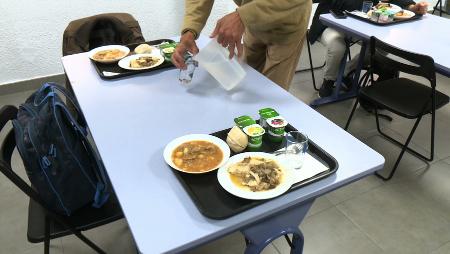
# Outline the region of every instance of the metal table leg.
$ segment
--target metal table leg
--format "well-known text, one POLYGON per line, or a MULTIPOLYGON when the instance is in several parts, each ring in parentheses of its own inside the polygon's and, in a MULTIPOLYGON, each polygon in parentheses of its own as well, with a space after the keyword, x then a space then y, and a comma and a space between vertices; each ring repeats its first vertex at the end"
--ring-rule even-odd
POLYGON ((305 203, 276 215, 271 218, 261 221, 242 230, 241 231, 245 237, 247 245, 245 252, 245 254, 256 254, 261 253, 264 248, 274 240, 278 238, 290 234, 294 235, 289 243, 291 246, 291 254, 301 254, 303 250, 303 246, 304 240, 303 235, 299 229, 298 226, 304 218, 311 206, 314 200, 310 200, 305 203))
POLYGON ((317 99, 310 103, 310 107, 316 107, 320 105, 336 102, 356 97, 359 87, 359 80, 361 71, 364 64, 364 59, 368 42, 366 41, 362 41, 362 44, 357 66, 355 70, 355 73, 353 81, 352 89, 345 93, 340 93, 341 89, 342 80, 345 69, 348 51, 348 46, 343 58, 341 61, 338 76, 336 82, 336 86, 332 95, 331 96, 317 99))

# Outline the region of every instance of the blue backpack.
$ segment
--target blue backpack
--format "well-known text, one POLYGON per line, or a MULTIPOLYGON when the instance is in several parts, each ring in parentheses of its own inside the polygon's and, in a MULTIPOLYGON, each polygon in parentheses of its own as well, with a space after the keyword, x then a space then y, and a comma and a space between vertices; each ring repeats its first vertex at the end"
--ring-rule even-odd
POLYGON ((28 98, 24 104, 20 105, 17 117, 13 123, 17 148, 24 162, 28 177, 32 186, 39 194, 48 207, 54 211, 68 216, 81 207, 91 204, 95 207, 100 207, 106 202, 109 196, 107 180, 103 165, 94 152, 87 138, 87 127, 80 110, 73 97, 62 87, 52 83, 46 83, 28 98), (70 112, 61 98, 60 94, 65 96, 67 103, 72 103, 76 116, 70 112))

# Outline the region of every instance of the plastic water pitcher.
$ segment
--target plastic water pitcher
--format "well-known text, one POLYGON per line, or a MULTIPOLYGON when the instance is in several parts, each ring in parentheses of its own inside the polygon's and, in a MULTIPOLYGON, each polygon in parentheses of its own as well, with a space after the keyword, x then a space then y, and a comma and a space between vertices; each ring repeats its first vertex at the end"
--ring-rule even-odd
POLYGON ((246 75, 245 71, 234 56, 230 61, 229 56, 229 51, 221 45, 217 43, 216 39, 212 39, 198 54, 193 57, 194 60, 198 61, 199 65, 206 69, 221 85, 224 89, 229 91, 239 84, 246 75))

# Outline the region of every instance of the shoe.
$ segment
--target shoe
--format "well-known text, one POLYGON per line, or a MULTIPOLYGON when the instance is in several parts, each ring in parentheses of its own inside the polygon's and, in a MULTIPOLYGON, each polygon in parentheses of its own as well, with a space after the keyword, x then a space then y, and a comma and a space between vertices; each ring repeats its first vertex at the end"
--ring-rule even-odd
POLYGON ((352 72, 348 74, 342 79, 342 84, 341 84, 343 89, 346 91, 350 91, 352 88, 353 84, 354 72, 352 72))
POLYGON ((320 89, 319 90, 318 94, 320 98, 328 97, 328 96, 332 95, 333 91, 334 82, 336 82, 332 80, 326 80, 325 78, 320 89))

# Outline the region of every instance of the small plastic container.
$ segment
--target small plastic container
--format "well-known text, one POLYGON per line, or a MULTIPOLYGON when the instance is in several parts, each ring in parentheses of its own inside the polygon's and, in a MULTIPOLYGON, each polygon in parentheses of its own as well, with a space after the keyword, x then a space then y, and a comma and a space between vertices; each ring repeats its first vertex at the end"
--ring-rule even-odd
POLYGON ((199 65, 207 70, 221 85, 224 89, 228 91, 232 89, 240 83, 246 75, 245 71, 236 59, 236 56, 229 60, 229 51, 221 45, 217 43, 216 39, 212 39, 205 47, 201 49, 199 53, 192 58, 197 61, 198 61, 199 65))
POLYGON ((263 128, 258 124, 253 124, 243 128, 244 133, 248 135, 248 150, 251 151, 258 151, 261 149, 263 136, 265 133, 265 129, 263 128))
POLYGON ((282 142, 283 139, 285 135, 285 127, 287 126, 288 122, 281 116, 278 116, 270 118, 266 119, 266 120, 268 127, 268 137, 270 141, 275 142, 282 142))

